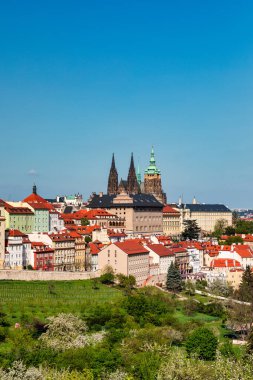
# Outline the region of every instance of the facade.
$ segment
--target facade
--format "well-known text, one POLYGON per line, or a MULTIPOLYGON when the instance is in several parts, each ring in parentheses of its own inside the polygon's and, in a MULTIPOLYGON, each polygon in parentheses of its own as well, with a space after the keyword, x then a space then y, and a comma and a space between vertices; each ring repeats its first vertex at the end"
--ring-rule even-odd
POLYGON ((69 233, 65 232, 67 233, 62 233, 50 234, 49 236, 52 242, 52 245, 51 245, 54 250, 54 270, 57 271, 71 271, 75 269, 75 238, 71 237, 69 233))
POLYGON ((111 266, 116 274, 122 273, 127 276, 132 275, 136 278, 136 283, 139 285, 143 285, 149 275, 149 251, 145 248, 138 241, 134 240, 128 240, 112 244, 102 249, 98 255, 98 261, 99 269, 102 270, 107 266, 111 266))
POLYGON ((4 213, 5 215, 4 207, 4 203, 1 203, 0 201, 0 269, 3 269, 4 265, 5 255, 5 218, 4 213))
POLYGON ((33 255, 33 265, 31 264, 33 266, 34 270, 53 271, 54 269, 54 259, 53 261, 54 255, 54 251, 50 246, 46 245, 41 242, 34 242, 32 243, 33 255))
POLYGON ((168 248, 161 244, 149 244, 145 247, 149 250, 149 256, 153 258, 152 263, 154 264, 158 264, 159 270, 158 274, 167 274, 168 270, 169 267, 172 262, 175 262, 175 257, 174 253, 172 249, 168 248))
POLYGON ((215 224, 218 220, 223 219, 227 221, 227 225, 232 225, 232 213, 226 206, 218 204, 200 204, 195 203, 191 204, 183 204, 179 207, 181 215, 181 222, 182 220, 181 228, 182 232, 184 227, 183 224, 183 220, 195 220, 203 232, 210 233, 214 231, 215 224))
POLYGON ((84 236, 75 231, 70 231, 69 234, 71 237, 75 239, 75 260, 74 262, 75 270, 84 271, 85 269, 85 259, 86 245, 85 241, 84 236))
POLYGON ((178 267, 182 277, 185 278, 190 273, 192 273, 192 268, 190 265, 190 257, 188 252, 186 249, 178 247, 172 248, 175 255, 175 263, 176 263, 178 267))
POLYGON ((22 270, 23 268, 23 237, 25 237, 25 233, 24 235, 21 231, 15 230, 9 230, 9 232, 7 238, 7 242, 5 256, 4 268, 7 269, 13 269, 22 270))
POLYGON ((165 205, 163 208, 163 233, 166 235, 174 237, 179 236, 181 233, 181 218, 180 213, 178 209, 174 208, 170 205, 165 205))
POLYGON ((34 213, 29 207, 13 206, 10 204, 6 202, 4 202, 4 210, 5 208, 4 214, 6 222, 5 223, 5 228, 7 229, 11 229, 18 230, 26 234, 32 232, 34 228, 34 213))
POLYGON ((162 234, 162 212, 163 206, 153 195, 147 194, 128 194, 124 191, 115 196, 113 195, 103 195, 101 192, 98 196, 94 193, 88 205, 90 209, 102 208, 107 210, 120 218, 125 218, 125 233, 134 236, 152 234, 162 234))

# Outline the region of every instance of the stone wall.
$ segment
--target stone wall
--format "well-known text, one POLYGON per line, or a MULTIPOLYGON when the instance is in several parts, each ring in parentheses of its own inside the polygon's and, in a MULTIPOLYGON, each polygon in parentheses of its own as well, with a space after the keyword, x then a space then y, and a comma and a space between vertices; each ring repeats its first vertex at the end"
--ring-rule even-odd
POLYGON ((35 281, 43 281, 54 280, 59 281, 80 280, 84 280, 94 278, 99 276, 98 272, 69 272, 65 271, 61 272, 40 271, 16 270, 0 270, 0 280, 12 280, 35 281))

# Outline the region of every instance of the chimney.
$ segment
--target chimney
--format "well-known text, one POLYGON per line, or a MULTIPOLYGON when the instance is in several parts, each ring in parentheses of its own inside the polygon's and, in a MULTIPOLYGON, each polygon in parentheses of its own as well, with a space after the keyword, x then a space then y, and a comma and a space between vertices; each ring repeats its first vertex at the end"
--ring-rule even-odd
POLYGON ((33 194, 37 194, 37 188, 35 184, 33 186, 33 194))

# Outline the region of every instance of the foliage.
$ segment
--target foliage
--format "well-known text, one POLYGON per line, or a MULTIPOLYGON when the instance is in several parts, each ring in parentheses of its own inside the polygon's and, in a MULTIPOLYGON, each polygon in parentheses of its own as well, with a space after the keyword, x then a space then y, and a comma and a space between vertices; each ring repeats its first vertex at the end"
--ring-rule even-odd
POLYGON ((225 229, 225 230, 224 234, 228 236, 236 235, 235 234, 235 227, 231 226, 227 226, 225 229))
POLYGON ((198 225, 196 221, 197 220, 186 220, 183 222, 184 226, 184 230, 181 237, 183 241, 184 240, 197 240, 199 236, 201 230, 198 225))
POLYGON ((239 244, 239 243, 242 244, 244 243, 243 239, 239 236, 230 236, 225 242, 226 245, 239 244))
POLYGON ((219 239, 225 232, 226 228, 228 227, 227 224, 228 224, 226 219, 225 219, 222 218, 217 220, 214 227, 213 236, 219 239))
POLYGON ((87 235, 87 237, 86 235, 84 241, 85 239, 85 243, 88 243, 92 241, 92 238, 91 237, 87 235))
POLYGON ((208 329, 203 327, 196 330, 191 334, 189 336, 187 340, 186 341, 186 350, 188 355, 190 356, 194 355, 198 358, 204 360, 214 360, 216 356, 216 352, 218 344, 218 341, 213 332, 208 329))
POLYGON ((1 370, 0 375, 1 380, 46 380, 41 371, 40 370, 33 367, 28 368, 20 361, 15 361, 12 366, 5 371, 1 370))
POLYGON ((195 286, 193 282, 188 280, 189 281, 185 281, 184 286, 184 290, 187 295, 192 296, 195 294, 195 286))
POLYGON ((253 222, 251 221, 247 221, 240 219, 238 220, 237 220, 235 229, 237 234, 253 234, 253 222))
POLYGON ((90 225, 90 222, 89 221, 86 217, 82 217, 84 218, 81 218, 81 226, 86 226, 90 225))
POLYGON ((252 355, 253 353, 253 329, 252 329, 249 334, 248 336, 247 343, 247 352, 252 355))
POLYGON ((103 333, 95 333, 91 335, 86 335, 87 327, 85 323, 77 317, 71 314, 66 314, 62 313, 57 316, 53 317, 48 317, 47 331, 41 335, 39 339, 48 347, 54 350, 59 351, 63 351, 67 349, 84 347, 84 346, 97 343, 103 339, 104 335, 103 333))
POLYGON ((209 284, 208 289, 209 292, 218 296, 226 297, 230 297, 233 293, 233 288, 230 286, 225 282, 219 279, 217 279, 212 282, 212 283, 209 284))
POLYGON ((167 356, 158 372, 157 380, 233 380, 252 380, 252 374, 253 368, 252 361, 247 359, 245 361, 226 358, 219 356, 215 362, 209 362, 201 361, 195 358, 187 358, 185 354, 182 350, 177 349, 173 351, 167 356))
POLYGON ((104 284, 112 284, 114 283, 114 279, 115 277, 113 273, 106 273, 100 276, 100 282, 104 284))
POLYGON ((180 272, 177 266, 177 265, 174 264, 172 261, 168 269, 167 276, 166 286, 168 290, 175 292, 180 292, 182 289, 182 280, 180 272))
POLYGON ((243 274, 241 282, 239 287, 238 296, 240 300, 247 302, 253 302, 253 274, 251 270, 250 266, 247 266, 243 274))
POLYGON ((136 285, 136 280, 134 276, 130 275, 131 276, 126 276, 122 274, 118 274, 117 277, 118 282, 120 287, 124 288, 126 292, 130 292, 136 285))

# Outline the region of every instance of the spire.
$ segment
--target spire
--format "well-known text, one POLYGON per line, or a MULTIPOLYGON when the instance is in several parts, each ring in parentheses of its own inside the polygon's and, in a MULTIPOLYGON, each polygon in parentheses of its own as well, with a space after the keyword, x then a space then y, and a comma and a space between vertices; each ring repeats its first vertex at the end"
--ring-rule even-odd
POLYGON ((160 174, 160 170, 156 167, 156 164, 154 150, 153 145, 152 147, 150 157, 150 163, 148 167, 145 171, 146 174, 160 174))
POLYGON ((35 184, 33 186, 33 194, 37 194, 37 188, 35 184))
POLYGON ((127 190, 129 194, 136 194, 140 192, 139 189, 138 181, 137 180, 135 168, 134 163, 133 154, 132 152, 131 157, 130 165, 129 169, 127 181, 127 190))
POLYGON ((118 191, 118 175, 115 163, 114 153, 113 152, 111 166, 109 174, 108 181, 107 193, 110 195, 116 194, 118 191))
POLYGON ((137 180, 140 187, 141 184, 141 177, 140 166, 138 162, 136 177, 137 175, 137 180))

